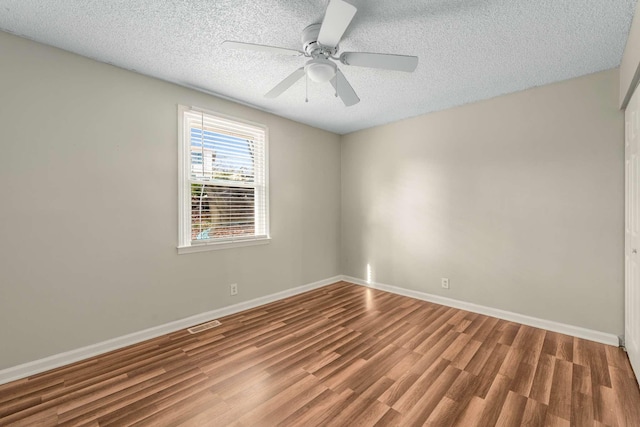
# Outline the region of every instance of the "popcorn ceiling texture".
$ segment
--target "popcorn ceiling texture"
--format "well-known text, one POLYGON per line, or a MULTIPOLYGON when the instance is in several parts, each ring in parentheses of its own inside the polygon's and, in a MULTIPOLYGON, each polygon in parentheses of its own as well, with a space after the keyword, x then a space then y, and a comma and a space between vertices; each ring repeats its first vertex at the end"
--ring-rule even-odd
POLYGON ((415 0, 411 1, 349 0, 359 9, 340 46, 341 50, 419 55, 419 68, 412 74, 339 65, 361 99, 359 104, 347 108, 336 98, 330 85, 309 82, 309 103, 305 103, 305 83, 303 78, 277 99, 267 99, 262 96, 305 62, 306 58, 279 56, 256 52, 226 50, 219 45, 226 39, 301 49, 300 34, 307 25, 321 22, 328 0, 0 0, 0 29, 127 69, 234 99, 287 118, 341 134, 496 96, 616 67, 620 64, 636 0, 415 0))

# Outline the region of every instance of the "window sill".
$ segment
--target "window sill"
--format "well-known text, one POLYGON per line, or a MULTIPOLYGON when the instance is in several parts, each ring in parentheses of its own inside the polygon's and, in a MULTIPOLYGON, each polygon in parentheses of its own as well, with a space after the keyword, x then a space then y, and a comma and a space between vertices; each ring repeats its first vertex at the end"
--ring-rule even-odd
POLYGON ((245 240, 222 242, 212 242, 178 247, 178 254, 184 254, 217 250, 227 249, 250 246, 270 244, 271 239, 270 237, 262 237, 264 238, 249 239, 245 240))

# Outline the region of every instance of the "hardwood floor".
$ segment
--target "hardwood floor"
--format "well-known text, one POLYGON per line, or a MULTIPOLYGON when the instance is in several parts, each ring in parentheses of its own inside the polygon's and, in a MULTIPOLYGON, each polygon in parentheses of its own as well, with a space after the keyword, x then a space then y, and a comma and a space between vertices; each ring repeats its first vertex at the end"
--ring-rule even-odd
POLYGON ((342 282, 221 319, 222 326, 194 335, 182 331, 0 387, 0 425, 105 425, 266 426, 279 425, 376 426, 415 425, 448 426, 640 426, 640 393, 625 353, 617 348, 342 282))

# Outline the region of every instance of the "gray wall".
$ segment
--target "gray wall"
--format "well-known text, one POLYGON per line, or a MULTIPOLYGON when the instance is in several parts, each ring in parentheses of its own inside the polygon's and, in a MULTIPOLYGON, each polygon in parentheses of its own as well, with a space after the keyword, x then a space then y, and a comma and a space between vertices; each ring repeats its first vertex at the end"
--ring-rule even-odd
POLYGON ((0 32, 0 260, 0 369, 112 338, 206 311, 339 275, 340 136, 220 99, 117 68, 0 32), (177 256, 177 107, 178 103, 202 107, 268 125, 270 134, 270 205, 272 242, 267 245, 177 256), (228 283, 239 283, 238 297, 228 296, 228 283))
POLYGON ((618 70, 612 70, 345 135, 342 139, 342 273, 366 279, 369 264, 373 281, 444 296, 609 333, 623 333, 623 114, 618 109, 618 70), (441 289, 440 277, 451 279, 451 290, 441 289))

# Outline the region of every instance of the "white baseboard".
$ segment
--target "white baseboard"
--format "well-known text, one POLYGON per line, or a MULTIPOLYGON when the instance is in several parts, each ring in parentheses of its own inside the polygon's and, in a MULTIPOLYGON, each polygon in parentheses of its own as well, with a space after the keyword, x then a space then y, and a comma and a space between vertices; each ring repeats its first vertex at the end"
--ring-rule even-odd
POLYGON ((451 307, 498 318, 522 324, 552 331, 614 346, 619 346, 619 339, 616 335, 552 321, 533 317, 517 313, 436 295, 385 284, 374 282, 369 283, 362 279, 343 275, 341 278, 344 281, 389 292, 392 293, 451 307))
POLYGON ((105 341, 16 366, 0 370, 0 385, 83 360, 92 357, 163 335, 216 319, 266 304, 340 281, 342 276, 336 276, 319 281, 236 304, 196 315, 105 341))
MULTIPOLYGON (((0 370, 0 385, 93 357, 137 343, 199 324, 266 304, 331 284, 342 280, 352 283, 438 304, 507 320, 618 347, 618 339, 616 335, 552 321, 449 298, 375 282, 369 283, 362 279, 341 275, 236 304, 196 315, 84 347, 5 369, 0 370)), ((638 368, 638 360, 633 367, 638 368)))

